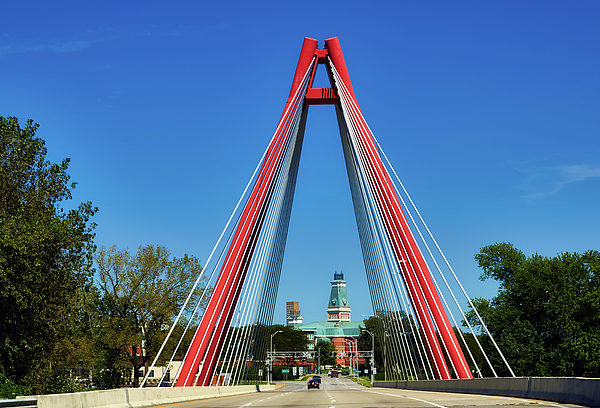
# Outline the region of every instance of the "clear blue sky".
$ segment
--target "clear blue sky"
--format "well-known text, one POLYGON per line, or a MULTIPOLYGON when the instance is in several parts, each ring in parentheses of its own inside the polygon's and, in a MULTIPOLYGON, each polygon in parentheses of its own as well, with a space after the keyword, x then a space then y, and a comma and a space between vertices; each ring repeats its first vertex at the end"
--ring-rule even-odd
MULTIPOLYGON (((481 282, 473 256, 482 246, 508 240, 527 254, 554 256, 560 252, 600 248, 600 1, 533 1, 263 2, 194 1, 166 2, 3 1, 0 31, 0 115, 36 120, 53 162, 71 156, 70 175, 78 184, 74 197, 77 202, 90 200, 99 208, 96 244, 136 249, 143 244, 165 244, 175 257, 188 253, 205 260, 271 136, 286 102, 303 37, 340 39, 356 95, 367 120, 471 296, 493 297, 497 286, 492 282, 481 282)), ((372 313, 333 106, 321 106, 310 110, 275 319, 284 322, 285 301, 298 300, 306 322, 326 319, 327 298, 334 271, 344 271, 355 320, 372 313)))

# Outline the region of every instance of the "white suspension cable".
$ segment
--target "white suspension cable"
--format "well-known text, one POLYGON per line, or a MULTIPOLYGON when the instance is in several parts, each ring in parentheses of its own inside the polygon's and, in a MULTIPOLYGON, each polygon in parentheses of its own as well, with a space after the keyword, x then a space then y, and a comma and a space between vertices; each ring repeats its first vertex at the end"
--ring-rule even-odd
POLYGON ((143 388, 150 372, 154 367, 172 333, 174 328, 179 320, 191 297, 202 277, 205 269, 209 264, 212 257, 230 223, 240 204, 241 203, 259 168, 261 163, 265 156, 268 150, 268 147, 264 152, 252 175, 234 209, 221 233, 206 262, 205 266, 195 282, 182 307, 174 322, 171 327, 152 364, 151 367, 146 374, 139 388, 143 388))
MULTIPOLYGON (((337 76, 336 80, 338 80, 338 84, 342 84, 339 87, 341 91, 340 94, 341 99, 343 99, 347 91, 345 88, 344 90, 345 86, 343 83, 343 81, 339 80, 339 75, 337 75, 337 70, 336 72, 335 67, 332 66, 332 69, 334 73, 334 76, 337 76)), ((354 112, 354 111, 355 110, 346 108, 345 110, 347 111, 354 112)), ((420 270, 420 265, 418 263, 417 266, 421 273, 422 275, 423 273, 424 272, 420 270)), ((402 234, 406 234, 406 232, 400 231, 402 234)), ((427 279, 426 281, 425 279, 425 284, 428 285, 427 279)), ((435 307, 438 308, 438 306, 439 305, 435 304, 435 307)), ((356 110, 357 111, 361 112, 360 111, 357 107, 356 110)), ((351 102, 353 102, 352 98, 350 97, 351 102)), ((378 184, 376 184, 375 185, 378 189, 378 184)), ((403 214, 399 215, 403 218, 403 214)), ((412 248, 410 248, 411 253, 412 252, 412 248)), ((408 233, 411 234, 413 234, 409 231, 408 233)), ((393 210, 395 214, 395 209, 393 209, 393 210)), ((434 344, 437 346, 440 346, 436 344, 434 344)), ((429 290, 430 291, 431 291, 430 287, 429 290)), ((398 214, 395 215, 398 216, 398 214)), ((432 322, 435 323, 435 322, 436 321, 432 322)))
MULTIPOLYGON (((284 118, 288 118, 288 113, 293 106, 297 111, 298 107, 298 96, 301 89, 305 91, 307 84, 306 80, 308 73, 312 66, 312 64, 307 71, 304 76, 304 86, 298 88, 296 91, 293 99, 294 103, 288 105, 283 116, 284 118)), ((284 123, 287 123, 287 120, 282 120, 278 125, 277 129, 276 134, 272 140, 274 141, 276 136, 279 140, 282 136, 277 136, 282 127, 284 123)), ((197 350, 193 360, 193 366, 196 366, 196 361, 198 357, 199 350, 197 350)), ((214 310, 210 318, 211 320, 216 319, 214 310)), ((227 283, 231 276, 226 276, 226 287, 230 286, 227 283)), ((231 295, 231 290, 225 295, 227 300, 231 295)), ((219 294, 218 302, 222 300, 223 293, 219 294)), ((238 239, 245 239, 245 238, 249 232, 246 231, 245 235, 238 239)), ((237 258, 240 254, 236 253, 233 260, 235 262, 237 258)), ((207 334, 206 331, 203 335, 202 341, 203 343, 205 338, 207 334)), ((191 372, 188 372, 187 377, 185 381, 187 382, 191 372)), ((302 97, 305 96, 303 92, 302 97)), ((247 220, 243 220, 244 223, 247 220)), ((268 147, 270 148, 272 144, 268 147)), ((313 62, 314 64, 314 57, 313 62)))
MULTIPOLYGON (((451 272, 455 280, 456 281, 472 309, 476 313, 477 317, 487 333, 504 362, 513 377, 515 376, 510 366, 490 333, 471 300, 444 254, 414 203, 384 152, 379 145, 378 141, 374 138, 388 165, 392 171, 398 182, 408 199, 433 242, 448 268, 451 272)), ((487 362, 495 377, 497 377, 496 373, 477 337, 473 329, 463 313, 463 317, 475 339, 487 362)), ((462 308, 459 308, 462 313, 462 308)))
MULTIPOLYGON (((403 360, 406 364, 406 359, 408 358, 408 354, 410 354, 409 349, 408 343, 406 338, 402 336, 401 343, 403 346, 404 351, 402 353, 404 356, 403 360)), ((354 145, 360 145, 356 140, 358 139, 354 135, 355 131, 351 126, 351 137, 354 141, 354 145)), ((352 119, 348 120, 348 116, 347 115, 350 110, 346 108, 343 113, 346 113, 346 123, 354 124, 354 120, 352 119)), ((391 282, 384 277, 384 282, 387 282, 388 292, 390 294, 394 291, 391 288, 391 282)), ((342 93, 342 105, 345 107, 346 104, 342 93)), ((416 369, 413 362, 412 367, 413 372, 416 372, 416 369)), ((386 298, 395 299, 395 296, 388 296, 386 298)), ((394 309, 399 310, 397 303, 394 309)), ((360 169, 365 165, 359 165, 360 169)), ((409 361, 413 361, 411 358, 409 361)), ((376 227, 373 228, 377 229, 376 227)))

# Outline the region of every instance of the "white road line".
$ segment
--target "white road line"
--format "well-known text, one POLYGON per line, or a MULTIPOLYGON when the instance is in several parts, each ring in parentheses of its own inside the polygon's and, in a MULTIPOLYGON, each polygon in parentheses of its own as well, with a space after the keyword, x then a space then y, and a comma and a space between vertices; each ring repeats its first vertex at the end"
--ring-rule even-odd
MULTIPOLYGON (((553 406, 559 408, 569 408, 569 407, 548 401, 538 400, 528 400, 520 398, 501 396, 491 395, 477 394, 477 397, 494 398, 506 399, 506 400, 523 402, 529 404, 546 405, 553 406)), ((355 383, 350 383, 354 386, 350 386, 346 383, 338 380, 338 382, 343 386, 348 389, 359 390, 365 392, 370 392, 378 394, 410 399, 426 403, 435 406, 439 408, 447 408, 447 407, 428 401, 416 398, 380 392, 368 390, 365 389, 361 386, 356 385, 355 383)), ((474 397, 466 396, 460 400, 470 400, 474 399, 474 397)), ((413 390, 395 389, 401 391, 419 391, 417 390, 413 390)), ((438 401, 443 399, 436 398, 438 401)), ((438 392, 436 391, 429 391, 432 392, 438 392)), ((327 393, 330 398, 332 397, 327 393)))
MULTIPOLYGON (((249 406, 256 402, 263 402, 263 401, 271 399, 273 397, 273 398, 281 396, 281 395, 276 395, 271 397, 269 397, 258 399, 250 402, 246 404, 239 407, 240 408, 248 407, 249 406)), ((283 394, 284 395, 286 395, 292 392, 287 392, 289 393, 283 394)))
POLYGON ((401 398, 405 398, 421 402, 432 405, 439 408, 449 408, 442 405, 437 404, 433 402, 428 401, 417 398, 399 395, 392 394, 379 392, 367 390, 362 390, 365 392, 369 392, 378 394, 383 395, 391 396, 401 398))
MULTIPOLYGON (((520 398, 502 396, 490 395, 477 394, 478 397, 491 398, 496 398, 523 402, 528 404, 547 405, 554 406, 560 408, 570 408, 565 406, 553 403, 548 401, 532 400, 528 400, 520 398)), ((394 396, 402 398, 407 398, 427 403, 436 406, 440 408, 448 408, 441 405, 421 399, 410 397, 384 393, 368 390, 361 390, 367 392, 377 393, 378 394, 394 396)), ((467 400, 474 399, 472 397, 466 397, 460 399, 467 400)), ((417 390, 405 390, 408 391, 419 391, 417 390)), ((435 399, 438 400, 444 400, 442 399, 435 399)), ((432 392, 437 392, 435 391, 429 391, 432 392)))

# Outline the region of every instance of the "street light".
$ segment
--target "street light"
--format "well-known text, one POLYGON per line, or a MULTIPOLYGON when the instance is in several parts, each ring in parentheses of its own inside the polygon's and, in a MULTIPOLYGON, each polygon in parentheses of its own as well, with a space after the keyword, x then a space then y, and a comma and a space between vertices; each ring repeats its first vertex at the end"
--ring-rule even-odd
POLYGON ((374 365, 374 333, 371 332, 371 331, 364 329, 361 330, 364 332, 366 332, 370 334, 372 338, 372 344, 371 359, 370 363, 371 367, 370 366, 371 372, 371 383, 373 386, 374 382, 374 375, 373 371, 374 365))
POLYGON ((384 319, 383 316, 377 315, 363 315, 361 316, 369 317, 373 317, 378 318, 382 321, 383 325, 383 359, 384 381, 387 381, 387 344, 386 337, 390 337, 389 336, 387 332, 386 323, 385 317, 384 319))
POLYGON ((350 346, 350 353, 349 357, 350 361, 350 369, 353 377, 354 375, 354 368, 358 369, 358 357, 356 357, 356 367, 353 366, 353 358, 352 354, 354 353, 353 349, 353 345, 355 346, 356 350, 356 354, 358 354, 357 342, 352 342, 354 341, 344 339, 344 342, 350 346))
POLYGON ((272 372, 274 359, 273 356, 273 336, 284 331, 280 330, 279 330, 270 335, 270 355, 271 359, 268 380, 268 384, 270 384, 272 379, 272 372))

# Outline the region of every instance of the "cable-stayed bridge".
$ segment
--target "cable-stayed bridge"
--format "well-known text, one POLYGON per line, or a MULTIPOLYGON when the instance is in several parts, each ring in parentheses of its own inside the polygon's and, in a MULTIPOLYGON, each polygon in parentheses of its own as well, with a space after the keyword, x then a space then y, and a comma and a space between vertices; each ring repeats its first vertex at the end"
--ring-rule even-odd
MULTIPOLYGON (((385 334, 392 380, 472 379, 474 375, 481 377, 481 371, 459 327, 461 321, 465 321, 492 374, 497 374, 461 306, 461 301, 474 307, 368 125, 357 102, 340 44, 336 37, 325 40, 325 48, 319 49, 317 40, 305 38, 287 101, 275 132, 208 259, 202 277, 214 282, 212 292, 173 384, 178 387, 198 385, 209 386, 226 372, 232 385, 259 379, 259 372, 266 370, 270 334, 266 330, 272 323, 308 112, 310 105, 334 105, 337 118, 370 295, 380 332, 385 334), (318 66, 325 66, 330 82, 330 88, 314 88, 313 84, 318 66)), ((188 319, 188 329, 201 304, 189 305, 190 293, 173 327, 181 320, 188 319)), ((515 376, 481 320, 484 333, 510 373, 515 376)), ((170 357, 169 365, 176 354, 185 351, 176 349, 170 357)))

